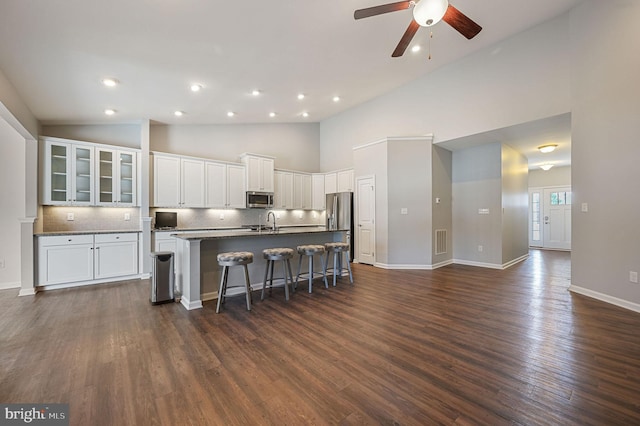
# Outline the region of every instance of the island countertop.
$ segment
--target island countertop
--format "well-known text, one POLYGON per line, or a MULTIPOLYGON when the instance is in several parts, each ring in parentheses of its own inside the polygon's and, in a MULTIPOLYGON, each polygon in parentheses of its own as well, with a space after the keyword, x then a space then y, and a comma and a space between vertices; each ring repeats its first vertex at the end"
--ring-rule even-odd
POLYGON ((256 237, 271 237, 280 235, 307 234, 333 233, 338 232, 347 232, 347 230, 340 229, 338 230, 328 230, 323 227, 314 228, 304 227, 296 227, 286 228, 282 227, 275 231, 271 230, 241 230, 197 232, 170 234, 177 238, 185 240, 207 240, 231 238, 256 237))

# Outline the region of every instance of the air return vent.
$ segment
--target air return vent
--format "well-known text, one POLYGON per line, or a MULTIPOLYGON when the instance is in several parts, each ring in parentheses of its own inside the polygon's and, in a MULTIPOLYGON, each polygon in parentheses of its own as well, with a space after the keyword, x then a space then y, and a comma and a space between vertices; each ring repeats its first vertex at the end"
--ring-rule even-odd
POLYGON ((447 229, 436 229, 435 232, 435 254, 438 255, 447 253, 447 229))

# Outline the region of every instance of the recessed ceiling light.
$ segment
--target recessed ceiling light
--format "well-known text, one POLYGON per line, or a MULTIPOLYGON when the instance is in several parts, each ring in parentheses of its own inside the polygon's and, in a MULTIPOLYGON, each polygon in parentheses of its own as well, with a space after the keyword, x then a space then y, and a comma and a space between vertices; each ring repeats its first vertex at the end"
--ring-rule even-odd
POLYGON ((115 114, 116 112, 116 110, 112 109, 105 109, 104 112, 106 115, 110 116, 115 114))
POLYGON ((338 102, 340 101, 340 97, 339 96, 335 96, 332 98, 333 102, 338 102))
POLYGON ((234 115, 236 114, 232 111, 228 111, 230 112, 227 112, 227 116, 230 117, 236 116, 234 115))
POLYGON ((297 97, 300 101, 301 100, 305 98, 305 95, 302 93, 301 93, 297 95, 297 97))
POLYGON ((558 145, 556 144, 547 144, 538 147, 538 150, 543 153, 548 153, 552 152, 556 149, 558 145))
POLYGON ((193 84, 190 86, 190 90, 194 92, 198 92, 204 87, 200 84, 193 84))
POLYGON ((545 171, 546 171, 550 170, 553 166, 554 165, 548 164, 543 164, 545 165, 541 165, 540 168, 545 171))
POLYGON ((302 117, 306 118, 309 117, 309 113, 305 111, 305 112, 302 113, 302 117))
POLYGON ((250 93, 254 96, 259 96, 261 94, 260 90, 256 89, 255 89, 250 93))
POLYGON ((269 114, 269 118, 270 117, 272 118, 276 116, 276 113, 274 112, 270 112, 269 114))
POLYGON ((416 52, 420 51, 421 50, 421 46, 420 45, 416 45, 412 47, 411 51, 415 53, 416 52))
POLYGON ((179 110, 176 110, 174 113, 174 115, 180 117, 184 115, 184 112, 179 110))
POLYGON ((118 80, 117 80, 113 78, 106 78, 102 80, 103 85, 107 86, 108 87, 114 87, 118 84, 118 80))

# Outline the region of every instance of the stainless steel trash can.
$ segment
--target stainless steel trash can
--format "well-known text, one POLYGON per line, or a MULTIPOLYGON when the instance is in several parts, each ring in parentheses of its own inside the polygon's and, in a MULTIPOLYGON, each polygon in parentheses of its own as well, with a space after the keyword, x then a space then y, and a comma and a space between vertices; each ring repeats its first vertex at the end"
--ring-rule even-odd
POLYGON ((174 302, 174 252, 152 252, 151 256, 153 259, 152 263, 151 294, 150 301, 152 305, 174 302))

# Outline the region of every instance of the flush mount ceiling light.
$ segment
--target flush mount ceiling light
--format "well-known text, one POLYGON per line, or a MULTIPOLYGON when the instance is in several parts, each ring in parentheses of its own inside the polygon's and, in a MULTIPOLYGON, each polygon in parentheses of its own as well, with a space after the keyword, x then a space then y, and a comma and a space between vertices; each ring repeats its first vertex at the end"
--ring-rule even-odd
POLYGON ((204 87, 200 84, 193 84, 190 86, 190 90, 193 92, 198 92, 204 87))
POLYGON ((552 152, 556 149, 558 145, 556 144, 547 144, 538 147, 538 150, 543 153, 548 153, 552 152))
POLYGON ((541 165, 540 168, 545 171, 546 171, 550 170, 553 166, 554 165, 548 164, 543 164, 545 165, 541 165))
POLYGON ((116 112, 116 110, 112 109, 105 109, 104 112, 106 115, 111 116, 115 114, 116 112))
POLYGON ((180 117, 184 115, 184 112, 179 110, 176 110, 174 113, 175 116, 180 117))
POLYGON ((108 87, 114 87, 118 84, 118 80, 117 80, 113 78, 104 78, 102 81, 103 85, 107 86, 108 87))

